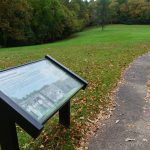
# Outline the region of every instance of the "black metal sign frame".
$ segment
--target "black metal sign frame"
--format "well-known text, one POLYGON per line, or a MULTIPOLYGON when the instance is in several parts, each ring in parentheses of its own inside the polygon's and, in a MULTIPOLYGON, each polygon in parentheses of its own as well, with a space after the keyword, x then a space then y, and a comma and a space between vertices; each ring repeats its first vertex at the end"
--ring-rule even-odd
MULTIPOLYGON (((71 126, 70 125, 70 100, 78 91, 75 94, 68 98, 67 102, 65 103, 60 107, 50 116, 45 120, 42 124, 36 120, 14 102, 6 95, 1 91, 0 92, 0 118, 1 122, 0 135, 0 142, 2 149, 3 150, 18 150, 19 148, 18 140, 17 136, 15 123, 16 123, 20 126, 29 134, 34 138, 38 137, 38 136, 41 132, 43 128, 44 123, 48 120, 58 111, 59 111, 59 123, 67 127, 71 126)), ((6 70, 1 70, 0 73, 6 71, 20 67, 21 67, 43 60, 47 59, 48 60, 52 63, 59 67, 62 70, 66 72, 71 76, 82 83, 83 85, 82 89, 85 89, 87 85, 87 82, 76 74, 71 71, 63 65, 61 64, 53 58, 47 55, 46 54, 45 59, 40 60, 29 63, 11 68, 5 69, 6 70)))

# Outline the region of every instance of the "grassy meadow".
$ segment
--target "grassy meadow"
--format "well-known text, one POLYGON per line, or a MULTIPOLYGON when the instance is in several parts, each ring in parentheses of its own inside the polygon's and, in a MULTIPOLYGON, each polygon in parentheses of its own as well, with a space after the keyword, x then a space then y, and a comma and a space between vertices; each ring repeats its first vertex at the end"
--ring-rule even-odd
POLYGON ((0 69, 2 69, 13 66, 25 63, 42 58, 47 54, 51 55, 53 57, 75 72, 88 81, 89 84, 86 90, 80 92, 72 99, 71 112, 71 127, 67 130, 58 124, 58 115, 56 114, 50 121, 46 123, 45 127, 40 137, 34 140, 18 127, 18 133, 21 149, 30 150, 37 150, 42 149, 46 150, 51 149, 72 150, 77 146, 79 141, 84 135, 88 130, 88 119, 93 120, 98 112, 102 109, 106 109, 109 104, 110 100, 109 95, 110 91, 116 86, 122 72, 134 59, 150 50, 150 26, 146 25, 112 25, 106 27, 104 32, 99 28, 91 28, 79 33, 75 34, 68 39, 61 41, 53 43, 40 45, 20 47, 8 48, 0 48, 0 69))

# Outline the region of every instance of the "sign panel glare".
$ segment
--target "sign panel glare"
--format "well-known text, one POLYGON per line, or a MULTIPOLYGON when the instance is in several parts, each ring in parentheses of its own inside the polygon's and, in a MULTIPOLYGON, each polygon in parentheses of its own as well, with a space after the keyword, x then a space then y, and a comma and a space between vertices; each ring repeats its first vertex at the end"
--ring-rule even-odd
POLYGON ((37 62, 24 66, 9 70, 1 72, 0 75, 0 91, 1 91, 24 110, 32 116, 33 118, 42 123, 56 111, 60 107, 73 95, 80 89, 83 87, 83 83, 80 82, 74 78, 68 73, 62 70, 56 65, 52 63, 48 60, 43 60, 38 62, 37 62))

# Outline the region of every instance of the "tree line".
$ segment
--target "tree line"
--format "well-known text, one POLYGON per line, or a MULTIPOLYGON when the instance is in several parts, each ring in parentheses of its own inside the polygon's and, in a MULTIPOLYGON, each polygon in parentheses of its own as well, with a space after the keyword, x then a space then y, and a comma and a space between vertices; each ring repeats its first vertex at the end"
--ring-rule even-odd
POLYGON ((0 46, 15 46, 37 44, 51 42, 58 40, 63 39, 71 35, 72 33, 80 31, 89 26, 101 25, 103 28, 105 24, 121 23, 124 24, 150 24, 150 0, 95 0, 88 1, 86 0, 40 0, 0 0, 0 46))

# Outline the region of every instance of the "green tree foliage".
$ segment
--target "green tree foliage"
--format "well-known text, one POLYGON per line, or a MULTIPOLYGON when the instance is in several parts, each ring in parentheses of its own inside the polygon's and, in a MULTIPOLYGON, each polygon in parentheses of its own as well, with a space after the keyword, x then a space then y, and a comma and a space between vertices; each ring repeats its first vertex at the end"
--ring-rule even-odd
POLYGON ((62 6, 58 0, 32 0, 31 3, 33 10, 33 16, 34 16, 31 23, 32 29, 34 33, 34 36, 36 43, 40 43, 53 41, 57 39, 60 39, 62 36, 64 28, 64 23, 67 16, 66 17, 65 11, 62 6))
POLYGON ((117 14, 118 10, 118 6, 119 4, 117 0, 112 0, 110 4, 109 5, 109 13, 108 17, 109 23, 113 24, 111 23, 117 23, 118 21, 118 12, 117 14))
POLYGON ((9 44, 14 45, 17 43, 18 45, 21 40, 24 44, 25 43, 27 42, 30 30, 30 26, 31 16, 30 11, 31 9, 26 0, 0 0, 0 45, 8 46, 7 45, 9 44))
POLYGON ((119 8, 120 8, 120 12, 118 20, 119 23, 134 24, 143 24, 150 23, 150 7, 148 7, 148 3, 143 0, 137 0, 139 1, 133 0, 129 0, 121 4, 119 8))
POLYGON ((97 6, 97 2, 96 4, 95 0, 91 0, 89 3, 88 7, 89 15, 89 24, 90 26, 98 24, 97 23, 97 8, 96 10, 97 6))
POLYGON ((68 0, 62 0, 62 4, 68 7, 70 1, 68 0))
POLYGON ((81 29, 88 25, 89 23, 89 18, 88 7, 88 3, 87 1, 77 0, 72 0, 70 3, 69 8, 73 14, 78 20, 79 22, 78 27, 79 25, 79 29, 81 29))
POLYGON ((85 0, 0 0, 0 46, 10 46, 42 43, 49 42, 64 38, 72 34, 72 33, 80 31, 86 27, 96 25, 101 25, 103 29, 106 24, 113 23, 136 24, 150 24, 150 0, 89 0, 91 1, 85 0))

